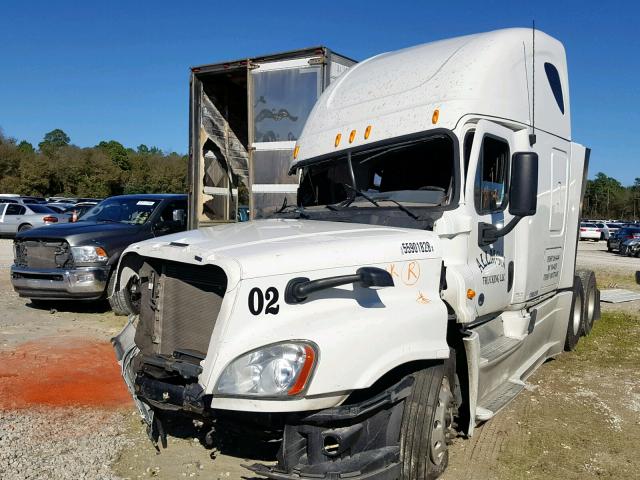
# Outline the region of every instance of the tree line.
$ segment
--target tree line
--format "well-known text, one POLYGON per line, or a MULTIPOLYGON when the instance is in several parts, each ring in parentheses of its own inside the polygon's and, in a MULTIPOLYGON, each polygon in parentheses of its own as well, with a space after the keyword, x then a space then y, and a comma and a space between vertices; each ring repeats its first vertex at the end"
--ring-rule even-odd
POLYGON ((625 187, 617 180, 599 171, 593 180, 588 180, 586 188, 582 211, 582 218, 610 220, 608 219, 631 220, 636 220, 640 219, 640 177, 635 178, 634 184, 630 186, 625 187))
MULTIPOLYGON (((20 141, 4 136, 0 129, 0 193, 15 193, 25 195, 87 197, 105 198, 112 195, 132 193, 187 193, 187 173, 188 157, 173 152, 166 153, 155 147, 140 145, 136 149, 126 148, 116 140, 102 141, 93 147, 83 148, 72 145, 69 136, 59 128, 47 133, 36 148, 27 141, 20 141)), ((625 187, 619 181, 601 172, 587 183, 583 206, 582 217, 587 218, 636 220, 640 218, 640 177, 636 178, 633 185, 625 187)))
POLYGON ((36 148, 30 143, 5 136, 0 129, 0 193, 14 193, 23 195, 85 197, 103 198, 114 195, 133 193, 187 193, 187 173, 188 157, 174 152, 166 153, 155 147, 149 147, 143 144, 134 149, 126 148, 116 140, 102 141, 93 147, 83 148, 73 145, 68 135, 59 128, 47 133, 36 148))

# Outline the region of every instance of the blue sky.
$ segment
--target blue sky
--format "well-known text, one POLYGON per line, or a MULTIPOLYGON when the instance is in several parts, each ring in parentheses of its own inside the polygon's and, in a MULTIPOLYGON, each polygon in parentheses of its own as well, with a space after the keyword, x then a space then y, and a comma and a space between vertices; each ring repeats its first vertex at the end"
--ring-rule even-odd
POLYGON ((529 26, 533 17, 540 29, 560 39, 566 46, 569 66, 573 139, 592 148, 590 176, 601 170, 628 185, 640 174, 640 88, 637 81, 640 74, 640 2, 562 1, 503 2, 484 0, 449 2, 358 1, 346 2, 262 2, 74 1, 16 1, 5 1, 0 8, 0 126, 5 134, 37 144, 46 132, 61 127, 76 145, 91 146, 102 140, 115 139, 132 148, 141 143, 183 153, 187 151, 189 66, 322 44, 359 60, 381 52, 448 37, 513 26, 529 26))

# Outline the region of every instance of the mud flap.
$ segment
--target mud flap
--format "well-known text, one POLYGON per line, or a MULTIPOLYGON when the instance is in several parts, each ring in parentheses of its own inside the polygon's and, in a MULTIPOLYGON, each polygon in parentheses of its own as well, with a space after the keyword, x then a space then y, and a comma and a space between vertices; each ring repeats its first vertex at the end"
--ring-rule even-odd
POLYGON ((284 480, 299 479, 362 479, 391 480, 399 478, 401 465, 400 460, 400 429, 404 407, 404 400, 410 393, 415 379, 409 376, 377 395, 360 403, 327 409, 302 417, 290 417, 285 428, 276 466, 257 464, 245 467, 257 474, 273 479, 284 480))

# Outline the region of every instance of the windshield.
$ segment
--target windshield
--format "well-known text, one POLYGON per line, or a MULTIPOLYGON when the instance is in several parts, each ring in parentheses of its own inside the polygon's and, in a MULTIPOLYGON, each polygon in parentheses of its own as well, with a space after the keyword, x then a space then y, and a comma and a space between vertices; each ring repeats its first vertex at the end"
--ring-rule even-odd
POLYGON ((160 200, 148 200, 136 198, 111 198, 103 201, 92 208, 81 217, 80 221, 103 222, 114 222, 130 224, 142 224, 146 222, 154 210, 160 202, 160 200))
MULTIPOLYGON (((379 202, 380 206, 387 206, 384 200, 399 202, 408 205, 429 206, 446 205, 450 203, 453 197, 454 183, 454 152, 453 141, 449 136, 440 135, 358 152, 340 155, 333 159, 304 167, 298 197, 299 204, 303 206, 330 205, 345 201, 354 196, 354 188, 364 193, 369 197, 379 202)), ((354 206, 362 202, 371 207, 371 202, 359 195, 352 203, 354 206)))

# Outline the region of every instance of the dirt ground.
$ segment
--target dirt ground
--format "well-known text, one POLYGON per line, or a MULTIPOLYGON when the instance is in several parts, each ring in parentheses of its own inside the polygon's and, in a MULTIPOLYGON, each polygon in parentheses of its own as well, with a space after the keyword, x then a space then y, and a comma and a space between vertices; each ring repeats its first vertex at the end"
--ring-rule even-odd
MULTIPOLYGON (((12 292, 7 272, 12 259, 10 240, 0 240, 0 479, 75 478, 99 479, 180 478, 234 479, 251 477, 241 464, 269 458, 255 459, 257 451, 248 445, 234 447, 226 456, 202 446, 201 439, 188 437, 198 429, 186 433, 184 438, 169 438, 168 449, 157 454, 147 438, 119 375, 108 341, 121 327, 125 319, 113 315, 106 306, 56 303, 51 310, 35 308, 12 292)), ((529 479, 638 478, 640 434, 640 301, 621 306, 605 306, 604 315, 588 338, 582 340, 577 350, 546 363, 529 379, 526 390, 495 418, 478 428, 472 439, 456 439, 450 450, 450 465, 443 479, 529 479)), ((632 274, 640 268, 640 259, 629 259, 607 253, 604 243, 580 243, 579 265, 597 270, 599 287, 635 288, 632 274)))

